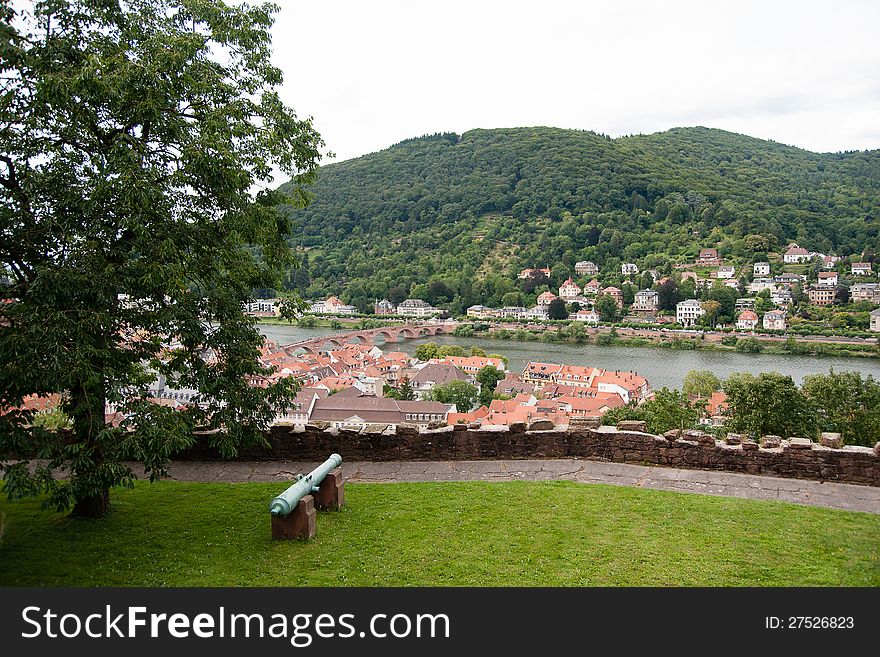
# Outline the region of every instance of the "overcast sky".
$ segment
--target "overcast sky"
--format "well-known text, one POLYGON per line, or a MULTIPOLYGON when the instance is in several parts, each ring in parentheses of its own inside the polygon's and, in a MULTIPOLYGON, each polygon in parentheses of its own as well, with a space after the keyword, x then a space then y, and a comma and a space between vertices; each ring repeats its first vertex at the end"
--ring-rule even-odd
POLYGON ((880 0, 834 0, 697 1, 681 0, 493 1, 275 0, 282 6, 274 29, 275 61, 285 72, 284 99, 303 117, 310 115, 338 161, 383 149, 400 140, 428 133, 486 128, 542 125, 592 130, 614 136, 661 131, 672 127, 700 125, 730 130, 818 151, 880 149, 880 0))

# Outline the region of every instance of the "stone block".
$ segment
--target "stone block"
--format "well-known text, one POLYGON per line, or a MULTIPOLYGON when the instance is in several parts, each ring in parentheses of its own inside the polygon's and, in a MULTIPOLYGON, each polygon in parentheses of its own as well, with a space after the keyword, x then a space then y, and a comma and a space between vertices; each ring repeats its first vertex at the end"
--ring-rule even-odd
POLYGON ((875 444, 874 449, 874 454, 879 457, 880 457, 880 441, 879 441, 875 444))
POLYGON ((744 451, 758 451, 759 447, 758 443, 752 440, 748 439, 741 442, 743 452, 744 451))
POLYGON ((555 427, 554 423, 550 420, 541 419, 531 422, 528 426, 528 431, 540 431, 553 430, 555 427))
POLYGON ((645 421, 631 420, 625 420, 618 423, 617 427, 619 431, 628 431, 647 432, 647 424, 645 421))
POLYGON ((731 445, 740 445, 743 441, 743 437, 739 434, 732 433, 728 433, 726 437, 726 444, 731 445))
POLYGON ((314 504, 314 499, 312 495, 307 495, 300 499, 297 505, 288 516, 284 517, 271 516, 271 531, 273 540, 309 539, 315 536, 316 530, 316 510, 314 504))
POLYGON ((680 429, 673 429, 664 433, 664 437, 670 441, 674 441, 681 437, 682 433, 680 429))
POLYGON ((700 435, 696 436, 697 443, 703 446, 715 446, 716 444, 714 435, 704 432, 699 432, 700 435))
POLYGON ((782 438, 776 435, 765 435, 761 437, 760 444, 761 448, 777 448, 780 446, 782 438))
POLYGON ((820 445, 831 448, 839 449, 843 447, 843 441, 840 433, 828 432, 822 432, 820 438, 820 445))
POLYGON ((320 485, 318 492, 314 495, 315 501, 314 500, 315 507, 319 510, 339 510, 344 504, 344 483, 341 468, 337 468, 328 473, 320 485))
POLYGON ((813 444, 811 440, 804 438, 797 437, 789 438, 789 443, 788 445, 789 449, 793 449, 808 450, 812 449, 813 444))
POLYGON ((524 422, 512 422, 509 426, 509 431, 512 433, 522 433, 526 431, 526 426, 524 422))

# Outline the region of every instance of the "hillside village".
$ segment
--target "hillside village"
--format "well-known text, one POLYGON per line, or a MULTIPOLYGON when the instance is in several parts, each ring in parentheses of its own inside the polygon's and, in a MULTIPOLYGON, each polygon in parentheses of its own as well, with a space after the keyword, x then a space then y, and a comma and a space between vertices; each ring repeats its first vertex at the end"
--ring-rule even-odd
MULTIPOLYGON (((565 320, 590 324, 625 322, 663 325, 676 328, 700 327, 752 331, 784 332, 791 328, 880 333, 880 278, 874 264, 810 251, 792 242, 784 251, 753 262, 726 261, 715 247, 702 248, 693 262, 675 264, 664 274, 657 268, 640 269, 638 262, 623 263, 618 271, 602 271, 594 261, 578 261, 573 272, 554 286, 555 267, 523 268, 515 278, 520 290, 505 295, 505 299, 520 303, 495 308, 477 304, 467 307, 463 318, 485 321, 531 321, 565 320)), ((408 298, 395 303, 386 298, 373 303, 374 316, 409 318, 449 317, 449 310, 419 298, 408 298)), ((334 296, 309 303, 303 314, 345 317, 360 315, 357 308, 334 296)), ((255 300, 247 309, 252 315, 267 317, 282 315, 280 299, 255 300)))

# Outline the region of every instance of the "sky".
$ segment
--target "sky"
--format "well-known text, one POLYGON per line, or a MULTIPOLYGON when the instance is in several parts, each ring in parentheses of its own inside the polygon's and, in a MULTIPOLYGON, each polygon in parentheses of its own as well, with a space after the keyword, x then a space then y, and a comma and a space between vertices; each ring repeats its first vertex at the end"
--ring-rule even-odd
POLYGON ((880 0, 789 1, 663 0, 554 0, 508 1, 275 0, 281 7, 273 31, 274 61, 286 74, 281 96, 302 118, 310 116, 337 161, 381 150, 401 140, 429 133, 537 125, 590 130, 614 137, 698 125, 724 129, 820 152, 880 149, 880 0))

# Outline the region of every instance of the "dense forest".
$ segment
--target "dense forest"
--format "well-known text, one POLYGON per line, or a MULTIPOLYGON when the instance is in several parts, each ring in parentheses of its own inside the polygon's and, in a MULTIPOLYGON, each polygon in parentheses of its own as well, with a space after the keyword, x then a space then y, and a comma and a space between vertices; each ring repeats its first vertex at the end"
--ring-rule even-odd
POLYGON ((880 151, 820 154, 724 131, 704 128, 680 128, 657 134, 612 138, 591 132, 546 128, 517 128, 438 134, 407 140, 380 152, 322 167, 312 191, 314 200, 306 210, 289 210, 293 226, 291 240, 299 252, 301 267, 288 275, 287 286, 310 298, 334 294, 366 311, 375 298, 420 297, 459 312, 475 302, 497 307, 524 294, 515 277, 523 267, 552 267, 552 285, 570 276, 578 260, 591 260, 601 266, 605 283, 616 283, 623 261, 669 273, 676 262, 692 262, 701 247, 718 247, 721 257, 739 262, 765 259, 791 241, 820 252, 871 258, 880 250, 880 151))

